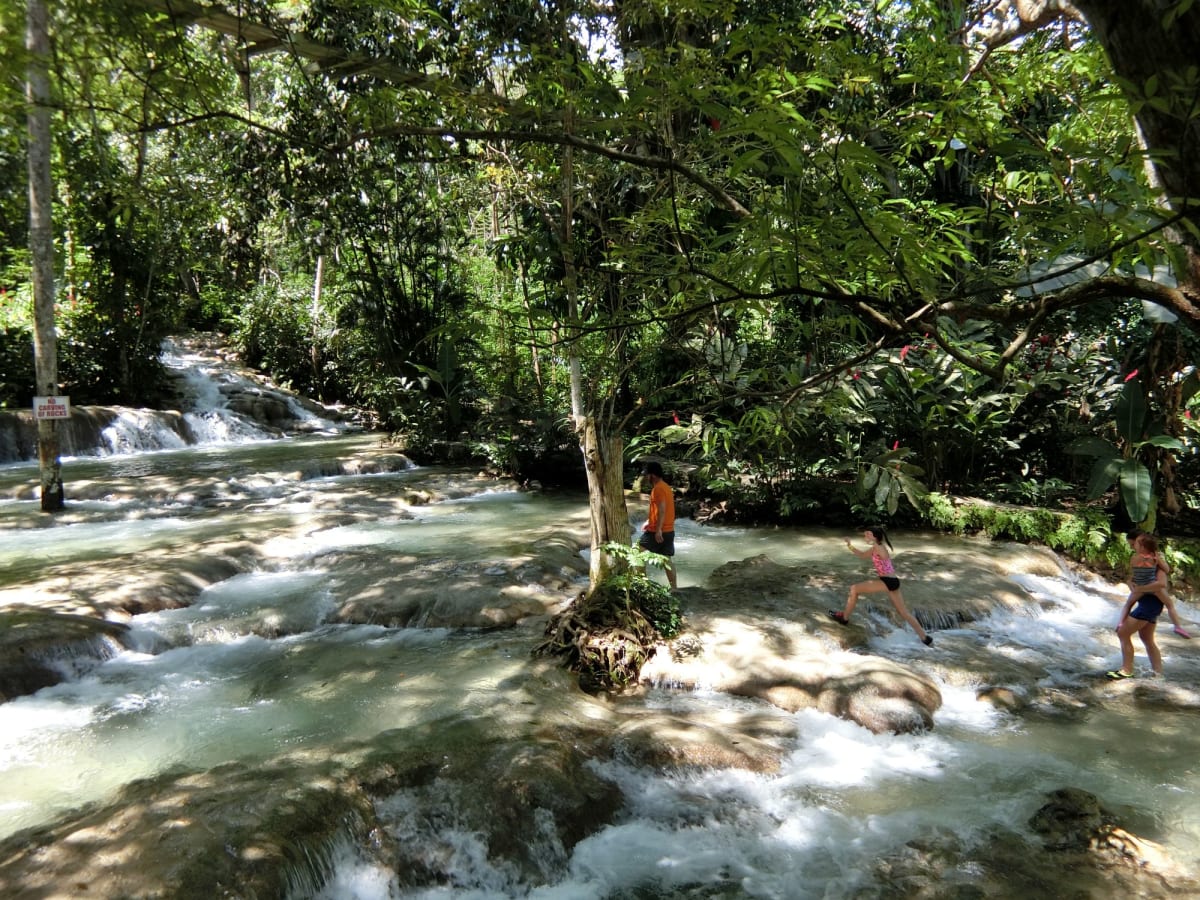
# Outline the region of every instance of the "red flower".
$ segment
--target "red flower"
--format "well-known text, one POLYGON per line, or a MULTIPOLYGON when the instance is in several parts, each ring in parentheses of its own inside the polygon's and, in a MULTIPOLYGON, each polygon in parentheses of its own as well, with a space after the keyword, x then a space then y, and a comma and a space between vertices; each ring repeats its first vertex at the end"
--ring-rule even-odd
POLYGON ((673 415, 674 424, 678 425, 680 424, 680 420, 677 414, 673 410, 672 417, 673 415))
POLYGON ((1124 380, 1126 383, 1130 381, 1136 377, 1139 373, 1139 369, 1135 369, 1127 375, 1124 380))
POLYGON ((899 446, 899 442, 900 441, 896 440, 893 446, 893 451, 898 450, 899 446))
POLYGON ((900 353, 900 360, 903 362, 905 358, 911 349, 911 345, 906 344, 901 348, 900 353))
POLYGON ((856 371, 851 375, 854 380, 858 380, 860 376, 860 372, 856 371))

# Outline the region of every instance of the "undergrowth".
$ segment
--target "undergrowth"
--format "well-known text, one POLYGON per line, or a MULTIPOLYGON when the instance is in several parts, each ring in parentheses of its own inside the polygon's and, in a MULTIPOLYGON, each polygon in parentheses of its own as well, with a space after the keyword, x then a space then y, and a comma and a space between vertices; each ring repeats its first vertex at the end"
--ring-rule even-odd
POLYGON ((560 656, 564 666, 578 674, 581 687, 589 692, 623 688, 636 682, 641 668, 659 642, 677 636, 682 624, 677 598, 664 586, 651 580, 637 570, 608 577, 589 592, 581 595, 563 612, 547 625, 545 640, 534 649, 533 654, 560 656))
MULTIPOLYGON (((981 533, 991 538, 1042 544, 1075 561, 1105 572, 1125 576, 1131 551, 1124 531, 1113 531, 1109 517, 1099 510, 1087 508, 1071 511, 1059 511, 1028 507, 1018 507, 933 493, 928 496, 925 513, 928 523, 935 528, 959 535, 981 533)), ((1172 585, 1195 593, 1200 587, 1200 541, 1173 538, 1164 542, 1162 552, 1172 570, 1172 585)))

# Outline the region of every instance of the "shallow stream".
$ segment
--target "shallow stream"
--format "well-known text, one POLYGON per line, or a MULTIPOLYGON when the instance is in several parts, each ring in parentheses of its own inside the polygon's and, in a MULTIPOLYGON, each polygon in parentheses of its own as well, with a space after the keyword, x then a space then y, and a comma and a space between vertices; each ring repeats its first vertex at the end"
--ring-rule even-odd
MULTIPOLYGON (((37 472, 30 463, 0 468, 0 498, 0 521, 0 598, 47 589, 73 566, 106 567, 116 579, 144 553, 203 554, 213 541, 238 539, 259 549, 262 565, 209 587, 190 608, 137 615, 132 623, 135 647, 59 684, 0 706, 0 837, 50 821, 80 805, 109 798, 128 783, 181 765, 196 769, 322 748, 389 730, 436 724, 450 714, 485 721, 498 732, 517 726, 538 686, 528 680, 531 630, 454 630, 331 624, 338 555, 503 567, 563 527, 585 527, 585 497, 523 493, 465 472, 418 469, 388 474, 320 476, 322 461, 378 441, 371 436, 324 436, 67 461, 64 478, 91 499, 73 501, 63 517, 44 517, 26 493, 37 472), (397 498, 434 480, 457 499, 410 506, 397 498), (347 524, 308 530, 306 520, 334 509, 347 524), (280 636, 261 637, 267 622, 280 636)), ((1000 826, 1021 832, 1049 790, 1068 785, 1089 790, 1126 815, 1126 826, 1164 845, 1181 863, 1200 864, 1200 777, 1194 714, 1124 704, 1079 713, 1013 716, 975 697, 980 685, 955 677, 955 661, 981 652, 1037 672, 1040 684, 1068 692, 1118 662, 1111 601, 1100 584, 1076 580, 1064 572, 1060 578, 1023 576, 1029 606, 937 634, 936 655, 924 651, 907 631, 881 627, 869 650, 926 672, 938 682, 944 701, 929 734, 877 736, 850 722, 812 711, 789 714, 762 703, 701 691, 683 694, 659 688, 632 702, 713 723, 749 713, 777 718, 791 745, 778 775, 721 769, 682 775, 610 760, 595 763, 602 776, 621 785, 626 803, 618 821, 577 844, 547 882, 531 886, 491 863, 476 834, 424 817, 403 792, 384 803, 396 839, 452 848, 453 884, 408 893, 353 845, 337 849, 333 879, 322 891, 299 887, 293 897, 370 900, 405 897, 589 898, 647 896, 853 897, 872 893, 877 859, 902 845, 940 835, 970 845, 1000 826)), ((683 520, 678 539, 680 586, 701 586, 716 565, 761 554, 784 564, 821 562, 831 554, 829 531, 701 527, 683 520)), ((1200 687, 1200 653, 1166 634, 1161 641, 1171 683, 1200 687)), ((903 545, 989 552, 984 543, 911 533, 894 537, 903 545)), ((946 884, 969 884, 978 874, 968 866, 944 872, 946 884)))

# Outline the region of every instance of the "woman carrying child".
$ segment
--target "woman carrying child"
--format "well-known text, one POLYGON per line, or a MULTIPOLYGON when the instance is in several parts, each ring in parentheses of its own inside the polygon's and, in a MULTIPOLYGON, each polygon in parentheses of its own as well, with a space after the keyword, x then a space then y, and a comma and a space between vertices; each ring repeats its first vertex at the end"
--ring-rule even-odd
POLYGON ((1134 653, 1132 638, 1135 633, 1139 635, 1156 676, 1162 676, 1162 656, 1155 639, 1157 620, 1165 608, 1173 623, 1175 632, 1186 639, 1191 637, 1182 627, 1165 583, 1169 568, 1159 554, 1157 539, 1152 535, 1142 532, 1132 536, 1133 554, 1131 558, 1131 592, 1123 607, 1117 631, 1122 653, 1122 666, 1107 673, 1108 679, 1119 680, 1132 677, 1134 653))

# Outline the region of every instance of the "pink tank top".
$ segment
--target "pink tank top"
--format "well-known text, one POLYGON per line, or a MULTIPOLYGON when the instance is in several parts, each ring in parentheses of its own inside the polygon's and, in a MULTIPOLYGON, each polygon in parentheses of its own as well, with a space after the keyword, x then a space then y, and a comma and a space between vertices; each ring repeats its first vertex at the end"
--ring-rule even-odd
POLYGON ((895 576, 894 568, 890 558, 885 558, 880 556, 877 551, 872 551, 872 561, 878 575, 883 576, 895 576))

